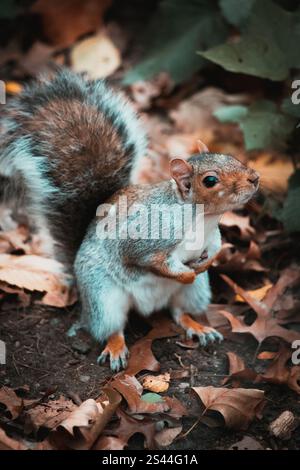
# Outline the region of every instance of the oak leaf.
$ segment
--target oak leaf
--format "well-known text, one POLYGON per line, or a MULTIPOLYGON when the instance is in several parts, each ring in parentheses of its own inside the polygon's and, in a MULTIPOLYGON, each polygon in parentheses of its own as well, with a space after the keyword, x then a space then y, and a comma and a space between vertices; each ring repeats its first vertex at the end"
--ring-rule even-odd
POLYGON ((247 429, 252 420, 257 417, 261 417, 261 413, 265 403, 264 392, 256 389, 249 389, 237 388, 233 389, 221 388, 210 387, 193 387, 192 390, 198 395, 205 407, 202 416, 206 414, 208 410, 213 410, 219 412, 223 417, 228 428, 237 429, 247 429))

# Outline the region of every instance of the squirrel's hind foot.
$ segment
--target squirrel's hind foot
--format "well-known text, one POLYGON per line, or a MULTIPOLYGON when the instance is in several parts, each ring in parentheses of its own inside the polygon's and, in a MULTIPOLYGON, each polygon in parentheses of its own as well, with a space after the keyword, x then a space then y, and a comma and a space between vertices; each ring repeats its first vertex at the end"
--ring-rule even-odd
POLYGON ((118 372, 122 369, 125 369, 127 365, 127 361, 129 354, 129 352, 125 343, 124 335, 120 333, 116 333, 109 338, 106 346, 102 352, 97 359, 97 364, 104 364, 109 356, 110 363, 110 367, 113 372, 118 372))
POLYGON ((199 339, 201 346, 205 346, 209 343, 215 342, 216 341, 220 342, 224 339, 222 334, 213 328, 205 326, 200 324, 192 318, 187 314, 182 314, 178 320, 179 325, 186 331, 186 335, 189 339, 195 336, 199 339))

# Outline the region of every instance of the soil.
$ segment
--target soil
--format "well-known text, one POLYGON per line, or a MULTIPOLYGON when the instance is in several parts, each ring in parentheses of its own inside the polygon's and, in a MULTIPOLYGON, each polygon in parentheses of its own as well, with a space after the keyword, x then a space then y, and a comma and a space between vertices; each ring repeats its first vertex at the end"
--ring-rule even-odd
MULTIPOLYGON (((36 398, 46 392, 52 398, 57 397, 61 394, 71 397, 78 396, 83 400, 87 398, 96 398, 102 385, 110 379, 111 375, 108 365, 100 366, 95 362, 101 348, 86 333, 80 331, 74 339, 67 336, 67 331, 76 319, 79 309, 78 305, 68 311, 44 307, 36 305, 27 310, 15 308, 14 304, 5 302, 0 310, 1 337, 7 344, 7 366, 0 366, 0 384, 12 387, 29 386, 31 396, 36 398)), ((256 341, 249 336, 237 335, 231 335, 221 344, 199 349, 187 350, 177 345, 178 337, 154 341, 153 352, 161 364, 162 372, 182 369, 182 365, 193 371, 188 379, 172 380, 167 396, 176 396, 188 409, 190 416, 183 419, 184 431, 188 431, 198 419, 200 408, 199 401, 190 390, 190 386, 219 386, 228 372, 226 352, 232 351, 241 356, 249 366, 256 352, 256 341)), ((249 388, 259 388, 266 391, 267 403, 262 419, 254 421, 246 432, 234 432, 222 427, 210 428, 203 424, 198 424, 182 439, 176 440, 170 448, 175 449, 227 449, 243 439, 245 435, 253 438, 255 448, 258 443, 265 449, 300 449, 300 428, 293 432, 292 438, 287 441, 279 441, 272 437, 268 430, 269 424, 285 410, 289 410, 296 414, 299 412, 300 398, 296 393, 283 386, 249 383, 249 388)), ((146 333, 149 327, 143 320, 132 314, 127 330, 127 341, 129 346, 146 333)), ((137 434, 130 441, 129 449, 139 449, 143 447, 143 438, 137 434)))

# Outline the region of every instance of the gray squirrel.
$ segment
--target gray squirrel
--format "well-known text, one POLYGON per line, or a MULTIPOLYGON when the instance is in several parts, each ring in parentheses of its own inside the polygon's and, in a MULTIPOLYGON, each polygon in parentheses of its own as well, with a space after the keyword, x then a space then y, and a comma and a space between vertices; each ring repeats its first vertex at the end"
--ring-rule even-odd
POLYGON ((115 371, 126 367, 128 352, 124 337, 124 330, 129 312, 132 307, 145 317, 163 308, 169 308, 175 322, 185 330, 188 337, 197 336, 201 345, 222 339, 222 335, 213 328, 201 325, 189 315, 196 316, 206 310, 211 300, 211 290, 207 271, 221 247, 221 239, 218 223, 224 212, 240 206, 249 200, 257 190, 259 177, 255 171, 248 168, 231 156, 203 152, 186 160, 178 159, 171 160, 170 169, 171 180, 153 185, 131 185, 121 190, 97 210, 98 215, 91 224, 76 256, 75 271, 83 308, 81 326, 85 326, 99 342, 108 341, 98 360, 101 364, 109 356, 111 369, 115 371), (189 206, 191 216, 186 225, 182 224, 183 215, 177 210, 170 216, 173 207, 185 209, 189 206), (162 237, 162 220, 170 221, 169 237, 162 237), (161 218, 151 219, 153 208, 160 208, 161 218), (126 216, 119 202, 125 199, 127 206, 126 216), (203 210, 198 214, 196 209, 198 205, 203 210), (145 208, 145 217, 139 217, 145 208), (138 233, 131 229, 139 226, 138 233), (196 237, 202 231, 204 236, 196 237))
POLYGON ((146 139, 137 116, 125 99, 102 81, 89 82, 68 71, 61 71, 51 80, 33 84, 5 107, 0 123, 0 202, 13 207, 25 207, 32 226, 42 234, 44 241, 43 248, 45 253, 62 261, 69 272, 74 270, 82 304, 82 317, 79 325, 87 328, 98 342, 108 342, 98 359, 101 364, 109 356, 111 369, 115 371, 126 366, 128 353, 124 338, 124 330, 130 308, 134 308, 143 315, 150 315, 153 311, 168 307, 175 321, 185 329, 189 337, 196 335, 202 344, 222 339, 221 334, 212 328, 201 325, 191 317, 205 311, 211 300, 211 292, 207 270, 212 263, 222 244, 218 224, 223 212, 240 206, 249 200, 258 188, 259 175, 229 155, 209 153, 206 148, 186 161, 178 158, 170 162, 170 180, 152 185, 136 185, 140 163, 146 152, 146 139), (161 221, 170 216, 170 207, 192 208, 190 224, 178 235, 177 230, 181 216, 170 217, 170 236, 165 238, 142 233, 140 237, 130 237, 127 232, 136 225, 136 213, 118 219, 117 230, 113 237, 99 235, 99 229, 107 219, 107 214, 118 215, 119 201, 125 198, 129 212, 136 202, 148 209, 154 205, 162 211, 155 231, 161 227, 161 221), (203 229, 203 238, 190 248, 190 235, 203 229), (202 227, 197 226, 196 208, 200 203, 204 209, 201 218, 202 227))

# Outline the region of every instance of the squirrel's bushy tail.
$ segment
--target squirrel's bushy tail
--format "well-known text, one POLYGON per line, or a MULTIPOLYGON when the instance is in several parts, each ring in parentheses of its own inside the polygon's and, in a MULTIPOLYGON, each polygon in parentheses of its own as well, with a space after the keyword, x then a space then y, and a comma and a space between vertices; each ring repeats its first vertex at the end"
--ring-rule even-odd
POLYGON ((2 185, 0 197, 7 202, 22 202, 28 210, 30 217, 39 228, 43 226, 54 240, 56 253, 60 252, 65 262, 71 264, 89 223, 94 216, 98 205, 102 203, 116 191, 133 180, 140 160, 146 153, 146 140, 137 116, 126 99, 106 85, 104 81, 89 82, 69 71, 64 70, 57 73, 53 79, 40 81, 31 85, 19 96, 7 105, 0 123, 0 181, 2 185))

